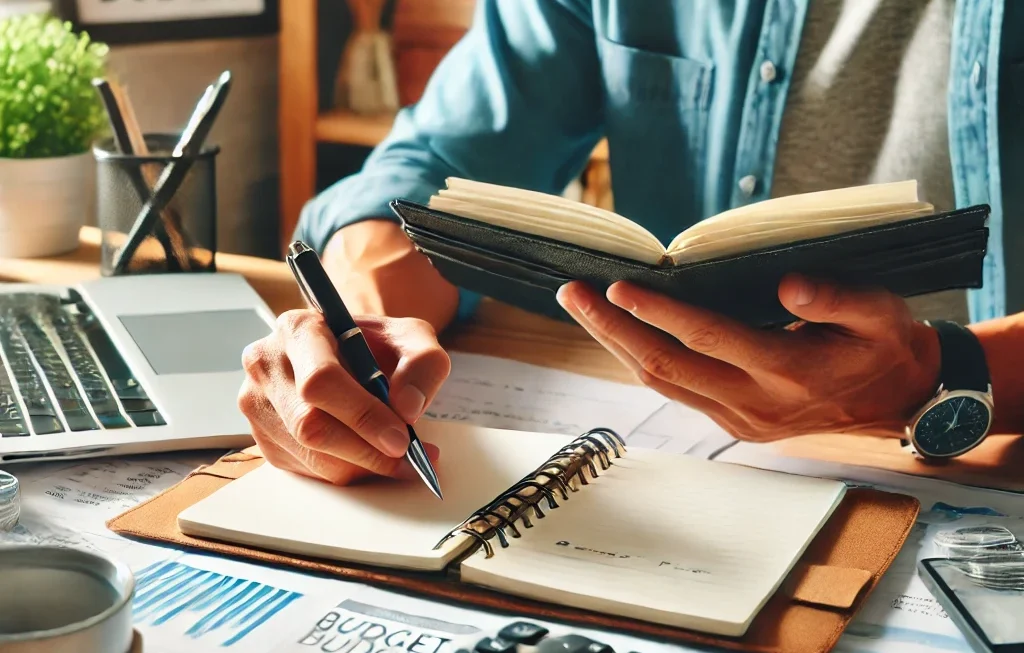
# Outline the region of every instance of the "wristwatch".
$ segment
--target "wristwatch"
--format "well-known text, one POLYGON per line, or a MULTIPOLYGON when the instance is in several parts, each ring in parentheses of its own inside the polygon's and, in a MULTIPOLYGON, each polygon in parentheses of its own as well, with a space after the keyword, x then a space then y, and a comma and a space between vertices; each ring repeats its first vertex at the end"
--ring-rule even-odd
POLYGON ((906 439, 901 442, 922 457, 928 459, 952 458, 963 454, 980 444, 988 434, 992 421, 994 407, 990 377, 984 350, 974 333, 957 323, 946 321, 924 322, 938 333, 941 353, 940 384, 936 394, 915 416, 906 429, 906 439))

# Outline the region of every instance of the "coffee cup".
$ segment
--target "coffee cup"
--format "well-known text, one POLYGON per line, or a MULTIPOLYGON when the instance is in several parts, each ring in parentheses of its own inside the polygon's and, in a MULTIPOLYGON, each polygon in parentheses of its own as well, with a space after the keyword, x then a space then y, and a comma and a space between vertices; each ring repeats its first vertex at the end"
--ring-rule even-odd
POLYGON ((41 546, 0 546, 0 653, 130 653, 141 649, 139 640, 132 627, 131 606, 135 583, 130 569, 120 562, 99 554, 72 548, 41 546))

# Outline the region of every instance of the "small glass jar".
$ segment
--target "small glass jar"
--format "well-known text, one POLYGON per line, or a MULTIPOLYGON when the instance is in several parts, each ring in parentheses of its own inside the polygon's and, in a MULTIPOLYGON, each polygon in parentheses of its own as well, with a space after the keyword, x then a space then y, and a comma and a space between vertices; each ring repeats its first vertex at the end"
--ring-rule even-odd
POLYGON ((16 477, 0 469, 0 532, 7 532, 13 530, 18 523, 20 515, 21 503, 19 482, 16 477))

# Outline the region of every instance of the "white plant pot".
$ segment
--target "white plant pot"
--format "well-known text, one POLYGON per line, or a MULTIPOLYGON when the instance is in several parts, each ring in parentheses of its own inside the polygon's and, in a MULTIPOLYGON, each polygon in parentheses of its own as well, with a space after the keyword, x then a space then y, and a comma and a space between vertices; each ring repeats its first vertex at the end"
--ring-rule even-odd
POLYGON ((52 256, 69 252, 78 247, 81 227, 92 218, 95 211, 95 161, 91 150, 81 154, 63 157, 27 159, 0 158, 0 258, 24 258, 52 256))

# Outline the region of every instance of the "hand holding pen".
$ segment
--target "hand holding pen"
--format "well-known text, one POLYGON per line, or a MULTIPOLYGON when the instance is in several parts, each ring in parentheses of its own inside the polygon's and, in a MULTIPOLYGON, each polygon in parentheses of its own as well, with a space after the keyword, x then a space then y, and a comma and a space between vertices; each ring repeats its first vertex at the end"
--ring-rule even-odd
MULTIPOLYGON (((331 306, 333 287, 317 289, 315 301, 328 309, 325 317, 318 309, 289 311, 280 317, 275 332, 248 347, 243 357, 247 376, 238 403, 249 420, 256 440, 271 465, 338 484, 347 484, 371 474, 418 479, 431 487, 432 461, 438 459, 437 447, 410 437, 416 432, 407 425, 416 423, 447 377, 451 364, 429 324, 408 318, 358 317, 353 320, 382 374, 361 383, 355 376, 366 376, 354 347, 353 336, 347 336, 331 306), (387 391, 387 401, 381 400, 381 390, 387 391)), ((303 278, 297 268, 302 267, 308 279, 323 271, 315 252, 297 246, 291 259, 297 277, 303 278)))

